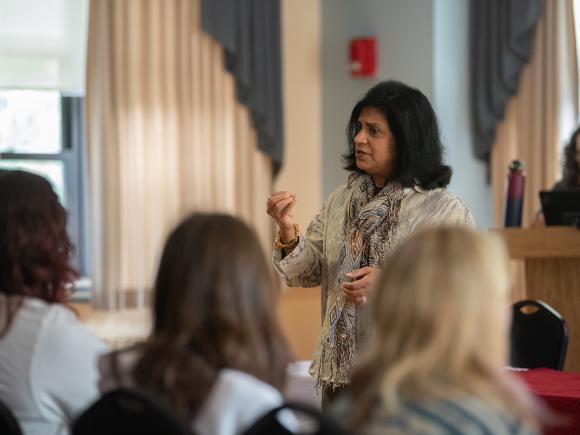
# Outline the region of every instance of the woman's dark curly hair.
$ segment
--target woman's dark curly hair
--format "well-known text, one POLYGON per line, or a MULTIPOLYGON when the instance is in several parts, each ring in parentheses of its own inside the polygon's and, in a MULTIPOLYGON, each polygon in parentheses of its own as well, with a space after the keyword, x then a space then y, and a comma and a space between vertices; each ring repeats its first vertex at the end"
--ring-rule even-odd
POLYGON ((563 176, 561 186, 567 188, 571 188, 580 187, 580 166, 576 157, 578 136, 580 133, 580 126, 573 133, 568 144, 564 147, 563 176))
POLYGON ((40 176, 19 170, 0 170, 0 293, 7 295, 17 295, 39 298, 50 303, 64 302, 66 295, 65 286, 73 281, 77 274, 70 262, 72 247, 66 228, 67 220, 67 213, 60 203, 49 182, 40 176))
POLYGON ((358 119, 363 109, 369 107, 375 108, 382 113, 394 137, 395 145, 397 149, 397 177, 405 187, 419 186, 425 189, 432 189, 448 186, 452 173, 451 168, 443 163, 443 146, 440 140, 439 126, 435 112, 425 95, 420 91, 397 81, 389 80, 380 83, 370 89, 363 99, 358 102, 352 111, 347 128, 348 152, 342 156, 345 164, 344 169, 351 171, 364 172, 357 167, 356 163, 354 139, 359 130, 358 119))

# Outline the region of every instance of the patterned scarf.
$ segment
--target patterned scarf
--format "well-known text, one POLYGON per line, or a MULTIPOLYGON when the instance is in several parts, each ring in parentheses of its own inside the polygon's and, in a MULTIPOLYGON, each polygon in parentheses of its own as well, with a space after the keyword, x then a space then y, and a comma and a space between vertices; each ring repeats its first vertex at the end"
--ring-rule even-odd
POLYGON ((392 236, 398 223, 399 212, 403 195, 403 189, 399 183, 389 183, 374 197, 375 187, 371 177, 365 174, 352 174, 348 181, 348 186, 353 192, 348 205, 348 217, 345 232, 345 242, 340 254, 340 266, 333 286, 329 291, 325 316, 318 348, 318 355, 309 372, 317 378, 317 386, 336 388, 349 383, 351 368, 358 350, 356 346, 356 306, 351 300, 346 298, 341 285, 349 280, 346 273, 365 266, 382 267, 386 248, 391 246, 392 236))

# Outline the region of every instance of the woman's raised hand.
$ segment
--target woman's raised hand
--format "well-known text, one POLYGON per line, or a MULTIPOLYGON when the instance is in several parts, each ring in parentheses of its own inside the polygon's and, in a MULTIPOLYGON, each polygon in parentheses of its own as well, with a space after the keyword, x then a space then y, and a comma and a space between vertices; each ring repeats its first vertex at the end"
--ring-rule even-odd
POLYGON ((285 191, 273 192, 267 201, 267 212, 277 223, 280 229, 280 234, 282 241, 288 241, 293 239, 295 234, 293 216, 292 212, 296 202, 296 197, 295 193, 285 191))

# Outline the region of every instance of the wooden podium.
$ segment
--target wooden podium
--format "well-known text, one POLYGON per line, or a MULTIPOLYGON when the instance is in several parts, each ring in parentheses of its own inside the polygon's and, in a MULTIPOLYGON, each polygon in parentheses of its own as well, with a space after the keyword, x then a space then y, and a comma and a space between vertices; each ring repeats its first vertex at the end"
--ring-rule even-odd
POLYGON ((524 261, 526 286, 525 291, 525 297, 529 299, 537 299, 546 302, 561 314, 567 322, 569 333, 569 342, 565 365, 565 371, 580 371, 580 230, 572 227, 545 227, 528 229, 518 228, 509 228, 498 230, 506 242, 511 259, 524 261))

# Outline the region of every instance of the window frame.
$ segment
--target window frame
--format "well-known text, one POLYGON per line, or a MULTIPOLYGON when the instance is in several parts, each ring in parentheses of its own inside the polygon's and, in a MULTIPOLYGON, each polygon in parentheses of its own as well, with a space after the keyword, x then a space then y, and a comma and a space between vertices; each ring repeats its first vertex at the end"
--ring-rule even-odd
POLYGON ((85 147, 84 132, 84 97, 66 95, 60 94, 61 112, 61 151, 57 153, 36 153, 0 152, 0 160, 58 161, 62 162, 68 218, 68 229, 71 240, 74 246, 73 262, 82 277, 90 277, 89 247, 87 233, 87 204, 85 192, 86 183, 84 177, 84 151, 85 147))

